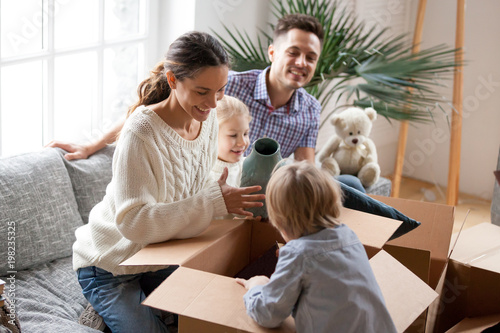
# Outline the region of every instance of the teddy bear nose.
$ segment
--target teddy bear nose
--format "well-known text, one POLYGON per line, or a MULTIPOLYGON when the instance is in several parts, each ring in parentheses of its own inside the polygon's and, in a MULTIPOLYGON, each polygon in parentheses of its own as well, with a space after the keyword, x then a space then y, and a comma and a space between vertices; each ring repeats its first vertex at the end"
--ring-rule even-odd
POLYGON ((358 139, 356 138, 352 140, 353 145, 354 144, 357 144, 358 143, 358 139))

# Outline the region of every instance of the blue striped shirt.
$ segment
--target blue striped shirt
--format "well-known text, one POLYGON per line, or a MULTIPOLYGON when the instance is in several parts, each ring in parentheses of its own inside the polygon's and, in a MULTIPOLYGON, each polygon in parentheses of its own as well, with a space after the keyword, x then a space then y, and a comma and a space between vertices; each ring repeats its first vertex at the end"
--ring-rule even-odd
MULTIPOLYGON (((321 106, 319 102, 302 88, 297 89, 288 103, 280 108, 273 109, 267 90, 266 81, 266 73, 270 67, 263 70, 251 70, 242 73, 230 71, 228 78, 228 83, 225 94, 239 99, 247 105, 253 118, 250 124, 250 140, 251 144, 261 137, 269 137, 279 142, 281 154, 283 158, 289 157, 298 147, 308 147, 315 148, 319 127, 321 106)), ((247 156, 252 149, 247 149, 246 154, 247 156)))
POLYGON ((290 241, 280 249, 277 266, 268 284, 255 286, 245 293, 244 300, 248 315, 261 325, 267 327, 276 327, 291 314, 295 319, 297 333, 368 332, 396 333, 396 328, 386 307, 385 302, 370 265, 364 248, 355 234, 348 226, 343 224, 335 228, 327 229, 290 241))

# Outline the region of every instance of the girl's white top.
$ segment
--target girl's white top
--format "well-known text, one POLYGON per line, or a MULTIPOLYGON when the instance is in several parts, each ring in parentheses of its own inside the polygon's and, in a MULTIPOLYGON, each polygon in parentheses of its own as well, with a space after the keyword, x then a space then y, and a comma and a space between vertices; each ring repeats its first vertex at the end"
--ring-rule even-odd
POLYGON ((243 162, 244 158, 242 158, 239 162, 231 163, 225 162, 219 159, 218 158, 211 172, 211 176, 213 180, 218 181, 223 172, 224 168, 227 167, 229 172, 228 177, 226 181, 227 184, 233 187, 240 187, 243 166, 243 162))

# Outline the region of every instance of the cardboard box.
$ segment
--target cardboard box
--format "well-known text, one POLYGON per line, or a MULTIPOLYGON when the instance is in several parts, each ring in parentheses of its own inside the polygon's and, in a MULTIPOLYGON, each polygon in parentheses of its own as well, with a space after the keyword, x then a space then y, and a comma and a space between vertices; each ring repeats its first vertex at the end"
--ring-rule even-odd
POLYGON ((174 240, 162 243, 152 244, 147 246, 130 258, 120 265, 177 265, 222 275, 233 276, 249 263, 251 245, 252 225, 251 221, 239 220, 214 220, 207 229, 197 237, 183 240, 174 240))
POLYGON ((257 325, 246 313, 243 299, 246 289, 236 283, 234 278, 183 267, 180 267, 168 278, 145 300, 143 304, 164 310, 179 314, 179 332, 272 332, 295 332, 295 328, 293 318, 289 317, 278 330, 270 330, 257 325))
MULTIPOLYGON (((150 306, 179 314, 179 332, 295 332, 293 319, 289 317, 278 330, 271 330, 261 327, 246 315, 243 299, 246 290, 235 282, 233 278, 182 267, 180 267, 145 300, 144 304, 150 306)), ((384 296, 387 307, 392 316, 398 332, 404 332, 438 295, 422 281, 395 259, 383 250, 370 259, 375 276, 384 296)))
POLYGON ((436 288, 439 280, 443 273, 447 263, 450 244, 454 221, 454 207, 446 205, 387 197, 377 196, 372 197, 395 208, 404 214, 422 223, 418 228, 394 240, 389 241, 383 248, 392 255, 423 280, 427 282, 431 288, 436 288), (431 259, 426 262, 425 257, 431 259))
MULTIPOLYGON (((377 196, 371 196, 376 199, 389 205, 395 208, 404 214, 422 223, 418 228, 394 240, 389 241, 383 248, 386 251, 407 267, 407 268, 424 281, 432 288, 436 290, 439 280, 445 273, 454 221, 454 207, 446 205, 387 197, 377 196)), ((427 323, 427 310, 407 329, 407 333, 414 332, 425 332, 427 323)))
POLYGON ((435 321, 432 328, 434 332, 445 332, 466 317, 479 317, 496 314, 500 314, 500 227, 489 223, 483 223, 462 231, 460 234, 455 234, 456 244, 452 249, 445 277, 442 282, 439 301, 436 308, 435 321))
POLYGON ((499 332, 500 327, 495 327, 496 330, 490 328, 496 325, 499 325, 500 321, 500 314, 498 315, 494 315, 481 317, 471 318, 466 318, 445 333, 479 333, 489 328, 492 331, 484 331, 490 333, 499 332))
MULTIPOLYGON (((246 314, 242 297, 245 292, 244 288, 236 284, 232 277, 243 268, 274 245, 276 241, 283 241, 278 232, 268 223, 246 220, 214 220, 208 229, 196 238, 184 240, 176 240, 148 246, 122 264, 125 265, 177 265, 181 266, 144 301, 146 305, 179 314, 179 332, 271 332, 255 324, 246 314)), ((437 296, 435 292, 394 258, 381 249, 402 222, 347 209, 343 209, 341 221, 352 228, 364 245, 392 316, 400 332, 404 332, 437 296)), ((272 332, 294 332, 293 318, 289 318, 280 328, 272 330, 272 332)), ((428 255, 423 257, 429 267, 430 253, 424 251, 428 255)))

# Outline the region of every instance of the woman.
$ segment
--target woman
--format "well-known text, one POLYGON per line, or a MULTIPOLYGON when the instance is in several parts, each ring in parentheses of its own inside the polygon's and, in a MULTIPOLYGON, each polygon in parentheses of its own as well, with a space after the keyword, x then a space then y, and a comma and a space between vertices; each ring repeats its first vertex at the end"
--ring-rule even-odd
POLYGON ((165 58, 138 87, 139 101, 131 107, 117 144, 113 159, 113 176, 102 201, 94 207, 89 216, 89 223, 76 231, 76 241, 73 247, 73 266, 76 271, 85 296, 113 332, 167 332, 166 326, 156 311, 140 304, 145 297, 172 272, 174 268, 151 266, 126 267, 118 265, 148 244, 173 239, 193 237, 205 230, 214 216, 236 213, 251 216, 244 208, 261 206, 264 196, 249 194, 261 190, 259 186, 237 189, 226 185, 227 169, 218 182, 210 180, 210 172, 217 158, 217 141, 218 129, 216 115, 212 110, 223 96, 228 74, 228 56, 219 42, 206 33, 192 32, 180 36, 170 47, 165 58))

